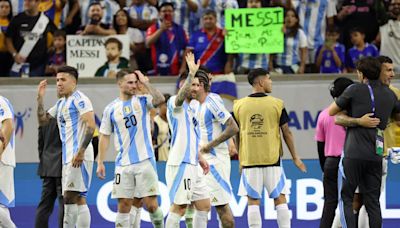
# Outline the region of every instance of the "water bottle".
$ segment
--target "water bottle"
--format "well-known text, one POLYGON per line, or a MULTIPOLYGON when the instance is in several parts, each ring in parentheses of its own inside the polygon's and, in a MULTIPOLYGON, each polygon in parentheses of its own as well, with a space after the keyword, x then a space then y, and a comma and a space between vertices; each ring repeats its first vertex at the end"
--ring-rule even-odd
POLYGON ((21 78, 28 78, 30 73, 30 64, 28 63, 23 63, 21 67, 21 78))

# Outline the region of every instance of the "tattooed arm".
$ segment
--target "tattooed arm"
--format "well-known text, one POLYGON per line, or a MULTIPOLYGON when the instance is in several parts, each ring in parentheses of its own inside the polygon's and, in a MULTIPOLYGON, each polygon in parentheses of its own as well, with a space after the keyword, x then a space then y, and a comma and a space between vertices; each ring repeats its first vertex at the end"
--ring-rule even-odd
POLYGON ((91 111, 81 115, 81 118, 83 122, 84 126, 84 133, 78 153, 74 156, 72 163, 73 167, 80 167, 84 159, 84 154, 86 149, 91 141, 93 137, 93 134, 95 130, 96 126, 95 122, 94 113, 95 112, 91 111))
POLYGON ((190 88, 195 75, 200 66, 200 62, 198 59, 197 63, 195 63, 195 59, 193 53, 189 52, 186 56, 186 61, 189 68, 189 74, 182 87, 179 91, 177 95, 177 97, 175 101, 175 106, 178 107, 182 106, 183 103, 190 91, 190 88))
POLYGON ((47 113, 45 109, 44 110, 43 97, 44 97, 47 85, 47 80, 43 80, 39 83, 38 87, 37 102, 37 115, 39 126, 43 126, 48 124, 49 120, 53 117, 47 113))
POLYGON ((373 117, 373 113, 368 113, 359 118, 356 118, 348 116, 345 112, 339 112, 335 117, 335 124, 340 125, 344 127, 354 127, 359 126, 369 128, 375 128, 380 122, 379 118, 377 118, 373 117))
POLYGON ((148 77, 144 76, 139 70, 136 70, 135 72, 138 77, 138 79, 153 98, 153 99, 152 103, 154 107, 158 107, 161 104, 165 102, 165 99, 162 93, 157 89, 152 86, 149 81, 148 77))
POLYGON ((212 150, 211 149, 217 146, 221 143, 227 140, 239 132, 239 130, 238 126, 232 116, 226 122, 226 127, 224 131, 216 138, 210 142, 206 145, 202 147, 201 146, 200 152, 203 153, 208 153, 212 150))

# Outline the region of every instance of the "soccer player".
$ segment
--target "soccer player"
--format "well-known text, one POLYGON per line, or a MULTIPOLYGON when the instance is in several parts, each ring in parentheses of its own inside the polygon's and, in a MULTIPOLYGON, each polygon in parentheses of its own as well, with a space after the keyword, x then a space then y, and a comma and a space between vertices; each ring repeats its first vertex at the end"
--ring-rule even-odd
POLYGON ((363 193, 363 200, 369 215, 369 223, 370 227, 382 227, 382 219, 379 199, 381 190, 382 172, 382 157, 384 148, 383 133, 392 114, 396 120, 400 120, 400 106, 394 93, 385 85, 379 79, 380 75, 381 63, 376 59, 372 57, 365 57, 357 62, 357 70, 358 78, 364 83, 356 84, 347 88, 340 97, 333 102, 329 109, 329 114, 334 115, 343 110, 347 111, 348 115, 354 118, 357 118, 369 113, 373 117, 378 119, 379 124, 369 127, 353 125, 347 128, 345 145, 344 146, 344 157, 340 163, 339 182, 340 195, 339 202, 340 209, 344 216, 342 223, 343 227, 357 227, 353 210, 353 199, 355 190, 359 186, 360 192, 363 193))
POLYGON ((199 87, 196 99, 200 102, 200 108, 198 112, 199 125, 200 129, 200 151, 210 166, 210 172, 206 176, 205 181, 210 193, 211 204, 216 208, 222 227, 234 227, 234 219, 229 204, 231 197, 230 171, 231 165, 230 156, 228 148, 229 138, 237 134, 239 130, 235 121, 231 115, 224 106, 222 99, 218 94, 210 93, 210 85, 208 76, 206 72, 198 70, 195 77, 199 82, 199 87))
MULTIPOLYGON (((331 228, 335 217, 335 210, 338 204, 338 191, 337 184, 339 163, 343 148, 346 132, 344 127, 335 124, 335 118, 328 114, 328 108, 325 108, 320 114, 318 118, 315 137, 317 144, 318 151, 321 168, 323 172, 324 202, 324 206, 322 216, 320 222, 320 228, 331 228)), ((333 99, 335 99, 340 96, 347 87, 354 83, 351 79, 344 77, 339 77, 333 81, 332 85, 330 88, 330 93, 333 99)))
POLYGON ((209 170, 208 164, 199 153, 199 138, 197 112, 200 103, 196 100, 192 99, 197 93, 199 86, 199 82, 195 75, 200 65, 200 62, 195 63, 193 54, 188 52, 186 59, 189 69, 189 75, 181 87, 177 95, 173 96, 168 100, 167 107, 167 116, 171 131, 171 144, 169 156, 166 169, 166 180, 169 191, 169 196, 172 203, 166 223, 166 228, 175 228, 179 227, 179 222, 181 218, 185 213, 187 206, 194 202, 195 210, 193 222, 193 227, 199 228, 203 228, 207 227, 208 215, 211 206, 208 191, 204 179, 198 168, 199 163, 206 175, 209 170))
POLYGON ((15 203, 14 182, 15 153, 15 143, 14 120, 14 113, 13 108, 11 104, 8 99, 0 95, 0 195, 4 196, 0 198, 0 227, 12 228, 16 227, 11 219, 10 214, 8 208, 14 207, 15 203))
POLYGON ((154 227, 164 227, 163 216, 162 210, 158 207, 157 196, 159 194, 158 181, 158 177, 155 165, 155 160, 150 129, 150 109, 163 103, 164 97, 160 92, 152 87, 147 78, 139 71, 132 73, 123 70, 117 73, 117 81, 120 93, 118 98, 113 101, 105 108, 100 129, 99 151, 100 151, 98 162, 97 174, 99 178, 104 179, 105 175, 104 158, 110 142, 110 135, 114 132, 114 141, 115 149, 118 153, 116 160, 115 174, 112 197, 118 199, 118 211, 115 223, 115 227, 129 227, 136 219, 135 212, 130 213, 134 197, 137 201, 142 198, 150 213, 150 217, 154 227), (138 95, 138 83, 142 84, 149 94, 138 95))
POLYGON ((294 146, 293 137, 288 125, 289 119, 282 100, 268 95, 272 90, 272 82, 268 71, 258 68, 251 71, 248 75, 248 81, 253 88, 253 94, 241 99, 235 101, 233 108, 234 116, 239 126, 239 158, 240 164, 242 168, 242 172, 239 190, 239 195, 248 197, 248 212, 247 214, 249 227, 262 227, 262 222, 259 207, 261 197, 264 187, 266 188, 270 198, 274 198, 274 202, 277 212, 277 217, 279 228, 285 228, 290 227, 290 215, 285 195, 289 193, 286 183, 286 178, 281 163, 281 158, 283 151, 280 131, 282 131, 282 135, 293 159, 294 163, 301 171, 306 172, 306 167, 298 156, 294 146))
POLYGON ((64 228, 85 227, 90 227, 90 212, 86 202, 86 196, 89 189, 92 174, 94 157, 92 144, 90 143, 96 126, 92 104, 88 97, 77 89, 78 73, 74 67, 64 66, 59 68, 56 78, 57 83, 57 91, 61 98, 57 102, 55 105, 46 112, 44 108, 43 101, 47 85, 47 80, 42 80, 38 86, 38 90, 37 103, 38 101, 37 113, 39 122, 46 123, 51 118, 56 118, 59 129, 62 146, 62 157, 63 161, 62 182, 65 208, 64 221, 64 228))

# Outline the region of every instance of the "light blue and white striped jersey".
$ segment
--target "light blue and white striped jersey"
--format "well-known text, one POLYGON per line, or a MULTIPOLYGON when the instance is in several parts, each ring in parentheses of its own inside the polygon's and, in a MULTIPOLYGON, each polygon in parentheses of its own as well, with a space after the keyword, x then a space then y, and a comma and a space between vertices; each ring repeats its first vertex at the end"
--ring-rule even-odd
POLYGON ((133 96, 131 100, 123 101, 118 98, 105 107, 99 133, 106 135, 110 135, 114 132, 114 141, 115 149, 118 153, 115 161, 117 166, 124 166, 138 163, 144 160, 154 157, 154 153, 151 136, 150 113, 150 109, 153 108, 152 101, 152 96, 148 95, 142 95, 138 96, 133 96))
MULTIPOLYGON (((58 100, 54 106, 47 111, 52 117, 57 118, 57 122, 59 129, 60 137, 62 144, 62 154, 63 164, 66 164, 72 161, 74 155, 78 152, 82 142, 85 132, 85 125, 80 116, 88 112, 93 111, 92 103, 86 95, 81 92, 77 90, 72 95, 67 98, 64 97, 58 100)), ((84 161, 94 161, 93 147, 91 143, 90 143, 85 152, 84 161)))
MULTIPOLYGON (((177 0, 159 0, 159 5, 165 2, 171 2, 173 3, 175 7, 174 14, 174 22, 183 27, 187 34, 191 31, 192 31, 190 27, 192 26, 190 23, 190 18, 195 16, 195 12, 191 12, 186 2, 187 1, 177 0)), ((194 0, 193 2, 197 4, 199 10, 201 5, 199 0, 194 0)))
MULTIPOLYGON (((139 5, 132 5, 126 9, 128 13, 130 18, 142 20, 149 20, 158 19, 158 10, 153 6, 147 3, 144 3, 144 4, 137 6, 139 5)), ((146 30, 140 30, 144 38, 145 36, 146 38, 146 30)))
POLYGON ((112 25, 113 23, 113 17, 115 14, 120 8, 119 4, 115 1, 107 0, 80 0, 79 2, 80 6, 81 18, 81 25, 85 26, 85 25, 89 24, 89 16, 88 18, 89 7, 90 3, 97 1, 102 5, 103 9, 103 17, 101 21, 101 22, 105 24, 112 25))
MULTIPOLYGON (((200 108, 198 114, 199 123, 200 129, 200 145, 205 145, 221 135, 225 128, 225 122, 232 116, 229 112, 225 107, 222 98, 217 94, 213 93, 209 93, 204 102, 200 104, 200 108)), ((213 156, 218 156, 218 154, 229 154, 228 147, 228 141, 226 141, 213 148, 210 152, 210 154, 206 154, 203 156, 207 159, 213 156)))
POLYGON ((225 22, 225 9, 235 9, 239 8, 239 6, 237 0, 210 0, 209 3, 209 5, 204 9, 211 9, 215 11, 216 11, 217 17, 217 24, 220 28, 224 28, 225 22))
POLYGON ((11 0, 12 9, 13 17, 14 17, 20 13, 24 11, 24 0, 11 0))
POLYGON ((276 64, 280 66, 291 66, 295 64, 299 64, 300 60, 300 48, 306 48, 307 46, 307 38, 305 34, 302 29, 299 29, 295 37, 289 37, 285 35, 284 42, 284 52, 282 53, 278 53, 276 56, 276 64))
MULTIPOLYGON (((1 160, 3 164, 15 167, 16 166, 15 155, 15 131, 13 130, 10 140, 2 155, 1 160)), ((14 111, 12 106, 8 99, 2 96, 0 96, 0 129, 2 128, 2 124, 4 120, 11 119, 14 123, 14 111)))
POLYGON ((300 19, 300 23, 308 39, 308 48, 310 49, 317 48, 321 45, 323 45, 325 40, 326 24, 326 18, 335 16, 337 14, 335 2, 330 0, 293 0, 293 4, 298 14, 300 19))
POLYGON ((199 136, 199 126, 197 118, 197 113, 199 109, 199 102, 196 100, 191 100, 190 104, 185 101, 180 107, 176 107, 175 102, 177 96, 172 96, 167 103, 167 117, 171 133, 171 143, 170 147, 169 156, 167 162, 168 165, 174 165, 178 166, 182 163, 187 163, 195 165, 199 164, 198 163, 199 136))
POLYGON ((258 68, 268 69, 269 59, 269 54, 251 54, 241 53, 239 54, 238 55, 238 66, 241 67, 249 69, 253 69, 258 68))

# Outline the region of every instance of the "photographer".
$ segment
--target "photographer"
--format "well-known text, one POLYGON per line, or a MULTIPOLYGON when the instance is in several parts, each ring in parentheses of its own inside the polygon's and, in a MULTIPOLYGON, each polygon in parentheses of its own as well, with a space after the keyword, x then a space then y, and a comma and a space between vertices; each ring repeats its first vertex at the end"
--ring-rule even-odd
POLYGON ((116 32, 112 27, 110 24, 105 24, 101 23, 102 18, 104 13, 103 9, 100 3, 98 2, 92 2, 89 7, 88 14, 89 19, 89 23, 86 25, 81 27, 77 32, 77 34, 84 35, 112 35, 116 34, 116 32))

